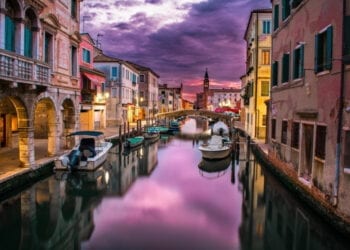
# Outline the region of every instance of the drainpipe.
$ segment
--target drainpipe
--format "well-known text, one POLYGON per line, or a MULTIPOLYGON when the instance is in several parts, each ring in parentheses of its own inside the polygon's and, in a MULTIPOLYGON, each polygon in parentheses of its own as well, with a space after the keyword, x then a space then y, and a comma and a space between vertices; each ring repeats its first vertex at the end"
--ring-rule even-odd
MULTIPOLYGON (((343 121, 344 96, 345 86, 345 78, 344 74, 345 70, 345 65, 343 59, 341 59, 341 76, 340 89, 339 100, 338 119, 336 147, 336 158, 335 167, 336 165, 335 173, 335 177, 333 191, 333 206, 337 206, 338 204, 339 183, 340 173, 340 168, 341 146, 341 140, 343 121)), ((342 31, 342 58, 345 53, 345 27, 346 5, 346 0, 343 0, 343 8, 342 31)))
POLYGON ((257 100, 258 98, 257 94, 258 88, 258 71, 259 53, 259 33, 258 35, 259 29, 259 13, 257 10, 257 20, 255 29, 256 35, 255 33, 256 44, 256 48, 255 55, 256 53, 255 68, 255 108, 254 106, 255 112, 255 133, 254 137, 258 138, 259 136, 259 126, 258 121, 259 123, 258 114, 257 100))

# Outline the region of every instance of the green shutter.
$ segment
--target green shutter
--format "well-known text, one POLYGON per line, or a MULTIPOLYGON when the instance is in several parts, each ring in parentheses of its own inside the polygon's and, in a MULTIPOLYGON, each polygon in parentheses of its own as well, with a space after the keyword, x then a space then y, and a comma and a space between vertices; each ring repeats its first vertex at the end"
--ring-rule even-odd
POLYGON ((5 49, 11 51, 15 51, 15 24, 13 20, 10 17, 6 16, 5 17, 5 49))
POLYGON ((300 56, 299 51, 300 50, 296 49, 293 52, 293 79, 297 79, 298 77, 299 68, 298 61, 297 62, 296 58, 298 55, 299 54, 300 56))
POLYGON ((331 26, 327 28, 326 33, 326 54, 325 69, 330 70, 331 70, 332 66, 332 56, 333 38, 333 27, 331 26))
POLYGON ((299 73, 299 77, 304 77, 304 43, 302 46, 301 44, 299 58, 300 58, 299 73))
POLYGON ((31 29, 30 31, 30 27, 25 27, 24 30, 24 56, 31 57, 32 57, 32 37, 33 35, 31 29))
POLYGON ((282 82, 288 82, 289 80, 289 54, 284 54, 282 60, 282 82))
POLYGON ((272 84, 273 86, 277 86, 278 84, 278 61, 276 61, 273 63, 272 72, 272 84))
POLYGON ((319 34, 316 34, 315 37, 315 43, 314 54, 315 52, 314 59, 314 72, 317 73, 319 72, 319 62, 318 64, 319 58, 319 34))
POLYGON ((279 26, 279 5, 275 5, 274 8, 274 30, 276 30, 279 26))

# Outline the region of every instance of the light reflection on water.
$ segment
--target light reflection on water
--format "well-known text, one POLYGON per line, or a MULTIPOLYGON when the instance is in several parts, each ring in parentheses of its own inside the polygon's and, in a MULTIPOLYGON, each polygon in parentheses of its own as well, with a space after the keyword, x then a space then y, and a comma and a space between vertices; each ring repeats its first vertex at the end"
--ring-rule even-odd
POLYGON ((2 202, 0 206, 0 245, 2 249, 154 249, 266 249, 270 250, 309 249, 347 249, 348 243, 305 207, 252 157, 248 163, 244 160, 245 154, 243 146, 238 165, 233 164, 230 158, 214 162, 203 160, 198 149, 201 140, 185 140, 173 137, 164 138, 155 143, 124 154, 117 145, 111 150, 103 167, 94 172, 73 173, 59 172, 12 197, 2 202), (220 167, 220 171, 212 170, 220 167))

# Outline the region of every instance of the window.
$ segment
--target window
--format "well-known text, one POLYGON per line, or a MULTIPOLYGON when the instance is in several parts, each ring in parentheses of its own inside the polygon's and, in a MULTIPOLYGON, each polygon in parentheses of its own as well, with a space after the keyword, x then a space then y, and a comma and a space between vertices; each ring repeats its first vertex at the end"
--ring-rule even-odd
POLYGON ((278 4, 274 6, 273 17, 274 26, 274 30, 278 29, 279 25, 279 6, 278 4))
POLYGON ((135 84, 137 83, 137 78, 136 74, 132 73, 132 83, 135 84))
POLYGON ((5 25, 5 49, 9 51, 15 51, 15 36, 16 30, 15 15, 15 11, 13 7, 10 2, 11 1, 6 1, 6 6, 5 25))
POLYGON ((261 84, 261 96, 269 96, 269 81, 262 81, 261 84))
POLYGON ((263 65, 270 65, 270 50, 262 50, 262 60, 261 60, 263 65))
POLYGON ((266 126, 267 115, 262 115, 262 125, 265 126, 266 126))
POLYGON ((84 48, 83 49, 83 53, 82 54, 83 58, 82 58, 84 62, 88 63, 92 62, 90 60, 90 51, 84 48))
POLYGON ((263 32, 261 33, 266 34, 270 34, 271 32, 271 27, 270 29, 271 25, 271 21, 269 20, 263 20, 263 32))
POLYGON ((326 132, 327 128, 326 126, 318 125, 316 129, 316 139, 315 152, 315 156, 321 159, 325 159, 326 145, 325 147, 326 139, 326 132))
POLYGON ((53 51, 53 38, 51 34, 46 32, 45 31, 44 44, 44 59, 45 63, 52 64, 53 62, 53 57, 52 59, 53 51))
POLYGON ((33 30, 33 23, 32 16, 29 14, 32 12, 27 11, 26 14, 24 22, 24 56, 29 57, 33 57, 33 30))
POLYGON ((293 53, 293 79, 295 79, 300 78, 304 76, 304 45, 301 45, 301 46, 295 49, 293 53))
POLYGON ((333 30, 332 26, 329 26, 326 30, 322 32, 315 35, 315 73, 321 72, 325 70, 331 70, 332 66, 332 49, 333 43, 332 45, 333 35, 333 30))
POLYGON ((71 15, 74 20, 77 16, 77 0, 71 0, 71 15))
POLYGON ((346 131, 345 131, 344 148, 343 146, 344 152, 343 154, 344 158, 344 168, 350 168, 350 131, 348 130, 346 131))
POLYGON ((106 89, 105 88, 105 83, 101 83, 101 92, 104 93, 105 93, 106 89))
POLYGON ((145 77, 142 73, 140 76, 140 82, 145 82, 145 77))
POLYGON ((272 139, 276 139, 276 119, 272 119, 271 122, 271 137, 272 139))
POLYGON ((283 144, 287 144, 287 135, 288 125, 288 121, 284 120, 285 121, 282 121, 281 137, 281 143, 283 144))
POLYGON ((77 76, 77 48, 73 46, 71 46, 71 75, 73 76, 77 76))
POLYGON ((291 140, 291 147, 297 149, 299 149, 299 135, 300 127, 300 123, 296 122, 294 122, 292 123, 291 140))
POLYGON ((289 54, 283 54, 282 61, 282 83, 284 83, 289 82, 289 61, 290 57, 289 54))
POLYGON ((118 68, 116 67, 112 67, 111 70, 111 78, 114 79, 118 78, 118 68))
POLYGON ((117 95, 117 89, 116 88, 112 88, 111 91, 111 97, 115 98, 117 95))
POLYGON ((272 65, 272 86, 277 86, 278 84, 278 61, 275 61, 272 65))
POLYGON ((296 8, 302 1, 303 0, 291 0, 291 6, 292 8, 296 8))
POLYGON ((290 14, 290 0, 282 0, 282 20, 285 20, 290 14))

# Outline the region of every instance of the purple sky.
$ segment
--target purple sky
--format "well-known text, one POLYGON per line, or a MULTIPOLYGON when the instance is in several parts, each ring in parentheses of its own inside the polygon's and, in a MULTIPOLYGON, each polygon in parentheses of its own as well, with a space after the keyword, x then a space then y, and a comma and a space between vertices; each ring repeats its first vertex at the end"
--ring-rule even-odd
POLYGON ((172 86, 179 86, 182 81, 184 85, 185 98, 193 99, 194 93, 201 92, 205 69, 208 68, 211 88, 233 87, 240 86, 240 77, 245 71, 245 43, 243 37, 251 9, 271 8, 270 0, 136 0, 84 0, 81 5, 81 31, 89 33, 95 40, 100 33, 99 41, 105 54, 126 60, 132 61, 151 68, 160 75, 160 83, 167 83, 172 86))

